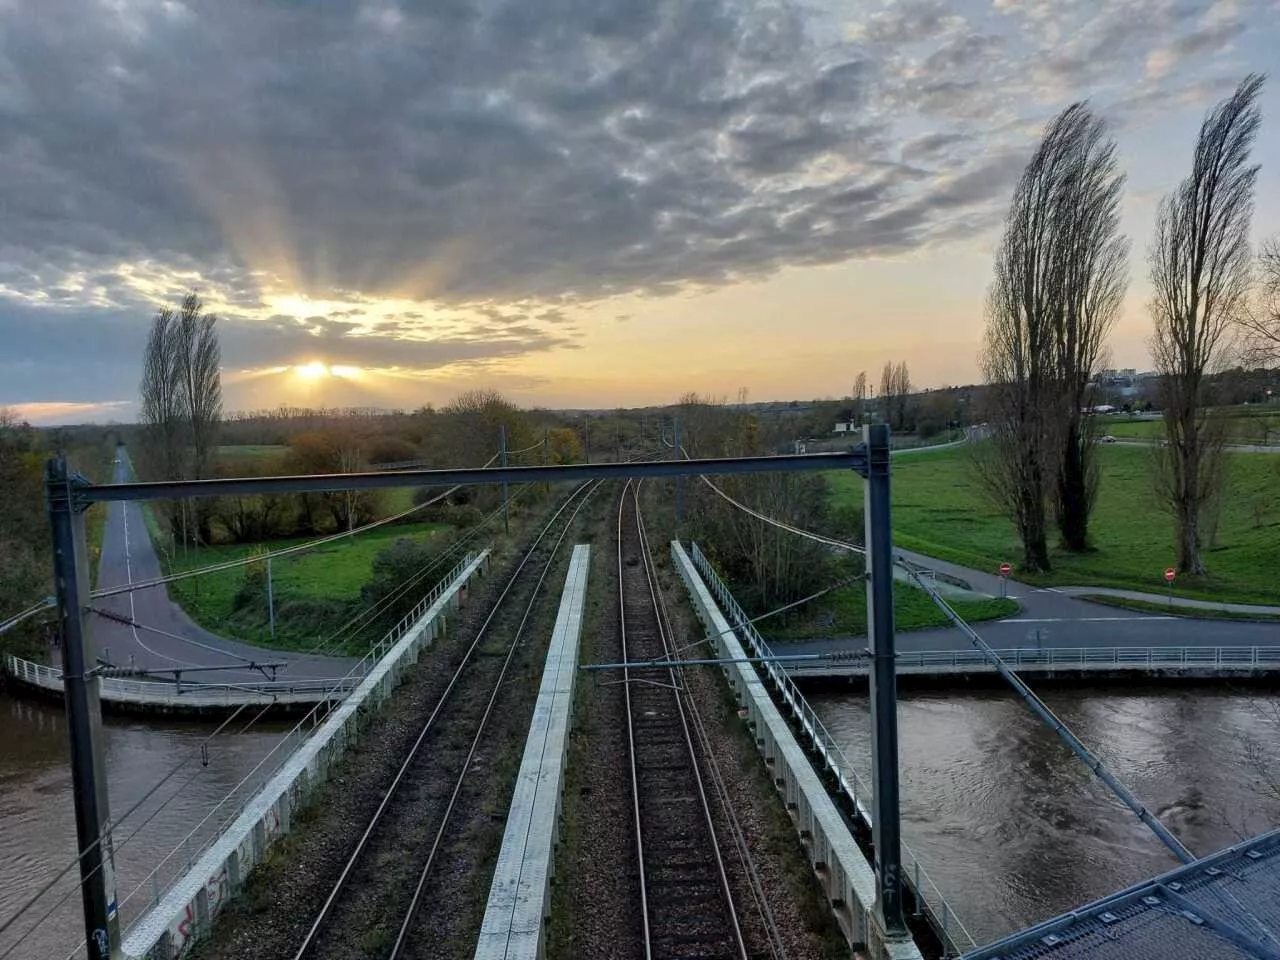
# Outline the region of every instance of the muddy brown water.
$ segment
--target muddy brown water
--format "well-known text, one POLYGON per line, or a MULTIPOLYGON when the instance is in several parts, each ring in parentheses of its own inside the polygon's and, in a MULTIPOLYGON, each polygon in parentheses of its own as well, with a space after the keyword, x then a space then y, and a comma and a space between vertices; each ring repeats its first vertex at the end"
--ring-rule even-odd
MULTIPOLYGON (((189 848, 193 853, 270 773, 275 756, 254 774, 253 769, 279 741, 292 724, 278 721, 255 723, 247 733, 223 733, 208 744, 207 765, 201 761, 200 744, 216 727, 213 723, 157 723, 109 719, 104 726, 111 810, 118 818, 184 758, 193 759, 117 828, 115 835, 117 891, 126 923, 147 908, 153 887, 146 875, 247 776, 230 801, 197 830, 189 848), (138 835, 126 840, 141 825, 138 835)), ((66 723, 60 704, 16 698, 0 691, 0 924, 6 920, 76 856, 76 842, 66 723)), ((83 938, 81 909, 75 870, 70 872, 18 922, 0 936, 0 957, 24 960, 68 958, 83 938), (21 944, 18 937, 48 912, 47 916, 21 944)), ((181 851, 160 870, 159 889, 187 864, 181 851)), ((227 730, 240 730, 251 718, 246 710, 227 730)))
MULTIPOLYGON (((1156 840, 1013 695, 993 689, 961 693, 904 691, 900 705, 905 836, 977 942, 984 942, 1071 908, 1176 865, 1156 840)), ((1260 742, 1280 770, 1280 727, 1272 717, 1280 708, 1280 693, 1182 688, 1110 688, 1044 690, 1045 700, 1194 851, 1203 855, 1280 822, 1280 807, 1249 759, 1248 743, 1260 742)), ((255 724, 250 732, 220 736, 210 744, 207 767, 200 762, 199 744, 214 729, 212 724, 161 724, 109 719, 105 727, 112 812, 120 814, 186 756, 196 758, 116 830, 119 894, 126 922, 146 907, 153 887, 145 876, 244 777, 236 801, 261 784, 274 763, 252 770, 289 728, 287 723, 255 724), (156 816, 132 839, 124 840, 152 813, 156 816)), ((59 705, 0 695, 0 924, 76 854, 65 722, 59 705)), ((65 960, 80 938, 80 911, 74 876, 70 874, 22 920, 0 937, 0 956, 65 960), (19 946, 13 947, 17 935, 50 909, 53 913, 19 946)), ((869 772, 868 714, 865 695, 814 693, 814 705, 859 772, 869 772)), ((238 806, 234 802, 209 819, 193 840, 193 848, 238 806)), ((163 870, 161 886, 186 863, 180 853, 163 870)))
MULTIPOLYGON (((903 834, 976 941, 983 943, 1064 912, 1178 865, 1164 847, 1013 694, 996 689, 962 693, 904 691, 899 703, 903 834)), ((1250 759, 1248 743, 1261 744, 1280 783, 1280 693, 1183 687, 1111 688, 1039 690, 1047 704, 1196 855, 1203 855, 1280 824, 1280 804, 1250 759)), ((866 695, 814 694, 813 705, 860 774, 869 782, 870 746, 866 695)))

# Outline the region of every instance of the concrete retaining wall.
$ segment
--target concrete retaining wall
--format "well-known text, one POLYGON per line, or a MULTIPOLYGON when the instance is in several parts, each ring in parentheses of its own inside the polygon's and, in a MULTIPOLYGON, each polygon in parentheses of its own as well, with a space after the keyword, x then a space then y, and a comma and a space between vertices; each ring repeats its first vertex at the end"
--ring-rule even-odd
POLYGON ((475 960, 538 960, 544 955, 544 922, 549 914, 554 848, 558 835, 564 773, 590 556, 588 545, 577 545, 574 550, 508 815, 505 831, 475 952, 475 960))
MULTIPOLYGON (((754 731, 755 742, 794 823, 807 854, 840 927, 851 942, 866 941, 875 960, 920 960, 922 954, 909 937, 888 938, 877 925, 874 910, 876 884, 873 871, 832 799, 751 664, 737 663, 722 668, 754 731)), ((671 546, 674 564, 689 591, 693 606, 720 657, 739 660, 747 655, 682 546, 674 541, 671 546)))
POLYGON ((448 584, 371 669, 357 687, 245 806, 240 815, 176 882, 125 934, 122 955, 129 960, 173 960, 186 954, 198 939, 205 935, 221 908, 239 893, 251 870, 290 828, 292 816, 357 739, 362 715, 378 707, 391 693, 403 673, 444 629, 448 612, 463 603, 468 583, 487 569, 488 549, 458 566, 448 584))

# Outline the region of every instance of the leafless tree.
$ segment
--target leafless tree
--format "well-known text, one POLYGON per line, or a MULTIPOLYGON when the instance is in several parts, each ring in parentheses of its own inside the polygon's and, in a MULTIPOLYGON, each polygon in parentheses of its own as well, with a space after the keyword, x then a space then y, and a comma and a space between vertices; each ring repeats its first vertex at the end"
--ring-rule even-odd
POLYGON ((1098 488, 1097 450, 1092 421, 1085 414, 1091 384, 1105 348, 1105 340, 1118 315, 1126 289, 1128 243, 1118 234, 1119 203, 1125 177, 1117 170, 1116 147, 1102 120, 1094 116, 1084 102, 1066 108, 1051 124, 1045 137, 1062 145, 1061 179, 1052 193, 1051 235, 1057 292, 1047 302, 1052 320, 1061 434, 1053 500, 1063 548, 1073 551, 1087 550, 1089 521, 1098 488))
POLYGON ((1244 361, 1252 366, 1263 367, 1280 366, 1280 235, 1264 243, 1257 259, 1257 296, 1240 315, 1239 321, 1244 340, 1244 361))
POLYGON ((195 292, 189 292, 184 299, 176 319, 177 358, 191 453, 191 475, 195 480, 210 477, 210 461, 222 410, 222 396, 220 374, 220 348, 216 332, 217 315, 205 313, 201 299, 195 292))
POLYGON ((912 388, 908 365, 904 362, 895 363, 891 361, 886 363, 882 371, 880 392, 883 404, 885 421, 895 430, 901 430, 905 428, 908 397, 912 388))
POLYGON ((1051 121, 1039 145, 1015 187, 1001 242, 995 257, 994 276, 987 298, 987 323, 980 362, 988 385, 989 440, 975 449, 974 464, 990 498, 1012 517, 1023 547, 1023 568, 1035 572, 1049 569, 1046 504, 1050 480, 1056 476, 1061 447, 1057 416, 1060 411, 1055 349, 1065 261, 1062 239, 1061 195, 1070 183, 1074 144, 1063 114, 1051 121))
POLYGON ((895 394, 896 382, 894 364, 890 361, 885 364, 882 371, 880 383, 880 397, 884 421, 892 426, 892 415, 895 404, 895 394))
POLYGON ((851 422, 859 425, 864 422, 868 387, 866 371, 860 371, 855 379, 851 397, 852 402, 851 413, 851 422))
POLYGON ((183 473, 183 437, 185 412, 180 384, 175 316, 171 308, 165 307, 158 311, 153 321, 144 353, 141 393, 141 420, 144 426, 145 448, 152 469, 159 471, 166 480, 182 479, 183 473))
POLYGON ((1124 295, 1128 243, 1118 235, 1118 208, 1124 179, 1117 169, 1115 144, 1086 103, 1075 103, 1051 120, 1014 192, 988 298, 988 320, 982 363, 989 390, 991 442, 976 452, 975 462, 988 493, 1014 519, 1024 550, 1024 563, 1031 571, 1048 569, 1046 502, 1052 499, 1063 546, 1071 551, 1087 548, 1088 523, 1098 484, 1096 451, 1085 410, 1092 380, 1124 295))
POLYGON ((1249 233, 1258 165, 1250 163, 1250 151, 1262 119, 1256 103, 1264 77, 1251 75, 1207 114, 1199 133, 1191 175, 1160 203, 1150 261, 1154 292, 1151 307, 1155 327, 1151 346, 1159 381, 1167 440, 1157 455, 1157 491, 1174 515, 1177 529, 1177 568, 1184 573, 1205 574, 1201 553, 1203 510, 1219 496, 1224 478, 1222 425, 1205 405, 1205 376, 1221 364, 1228 347, 1232 325, 1242 317, 1250 281, 1249 233))
MULTIPOLYGON (((199 295, 189 292, 176 313, 169 307, 160 308, 154 319, 143 357, 143 374, 140 391, 147 450, 153 469, 158 469, 166 479, 203 478, 211 476, 211 457, 221 413, 220 351, 216 331, 216 315, 205 313, 199 295)), ((207 540, 211 503, 201 502, 196 509, 196 525, 203 539, 207 540)), ((185 508, 179 518, 171 517, 174 533, 187 537, 185 508)))

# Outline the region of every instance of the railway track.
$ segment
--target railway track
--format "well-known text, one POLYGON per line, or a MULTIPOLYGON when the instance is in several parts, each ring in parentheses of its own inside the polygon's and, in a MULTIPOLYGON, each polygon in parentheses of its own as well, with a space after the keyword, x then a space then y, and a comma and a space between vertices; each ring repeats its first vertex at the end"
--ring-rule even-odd
POLYGON ((637 484, 627 483, 620 500, 617 521, 620 644, 624 662, 659 661, 664 665, 627 668, 624 672, 625 709, 644 958, 651 960, 675 958, 785 957, 781 936, 769 910, 750 852, 709 743, 704 721, 686 685, 682 667, 665 665, 681 656, 663 602, 640 507, 637 484))
POLYGON ((424 898, 464 792, 506 682, 543 583, 575 518, 601 483, 597 480, 577 488, 547 521, 510 576, 426 719, 294 954, 294 959, 372 957, 400 960, 420 954, 429 911, 424 908, 424 898))

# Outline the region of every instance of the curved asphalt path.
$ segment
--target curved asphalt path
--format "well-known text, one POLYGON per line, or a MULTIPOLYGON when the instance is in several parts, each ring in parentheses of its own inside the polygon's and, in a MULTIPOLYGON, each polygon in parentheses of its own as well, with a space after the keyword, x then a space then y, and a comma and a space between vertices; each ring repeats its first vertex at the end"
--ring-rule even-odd
MULTIPOLYGON (((975 631, 994 649, 1149 647, 1280 647, 1280 623, 1192 619, 1175 616, 1134 612, 1082 600, 1064 591, 1085 590, 1093 592, 1095 588, 1041 588, 1010 579, 1007 595, 1023 606, 1018 615, 1002 620, 973 624, 975 631)), ((956 627, 897 632, 896 649, 906 652, 973 649, 970 640, 956 627)), ((974 591, 995 596, 1001 591, 998 576, 900 549, 896 552, 917 565, 966 581, 974 591)), ((847 651, 866 648, 866 637, 859 636, 786 642, 787 653, 847 651)))
MULTIPOLYGON (((275 671, 276 680, 338 679, 348 672, 355 661, 347 658, 309 656, 303 653, 272 650, 217 636, 196 625, 168 595, 166 587, 161 585, 96 600, 94 605, 132 619, 138 624, 157 628, 175 636, 166 636, 99 616, 92 617, 93 637, 99 656, 117 666, 133 666, 141 669, 164 670, 211 666, 221 668, 183 675, 184 682, 224 683, 253 683, 269 679, 263 673, 247 666, 249 662, 287 662, 275 671)), ((105 589, 162 576, 159 560, 145 525, 141 505, 135 502, 112 502, 107 505, 108 513, 98 570, 97 588, 105 589)), ((126 482, 131 471, 126 451, 120 446, 114 466, 114 482, 126 482)))

